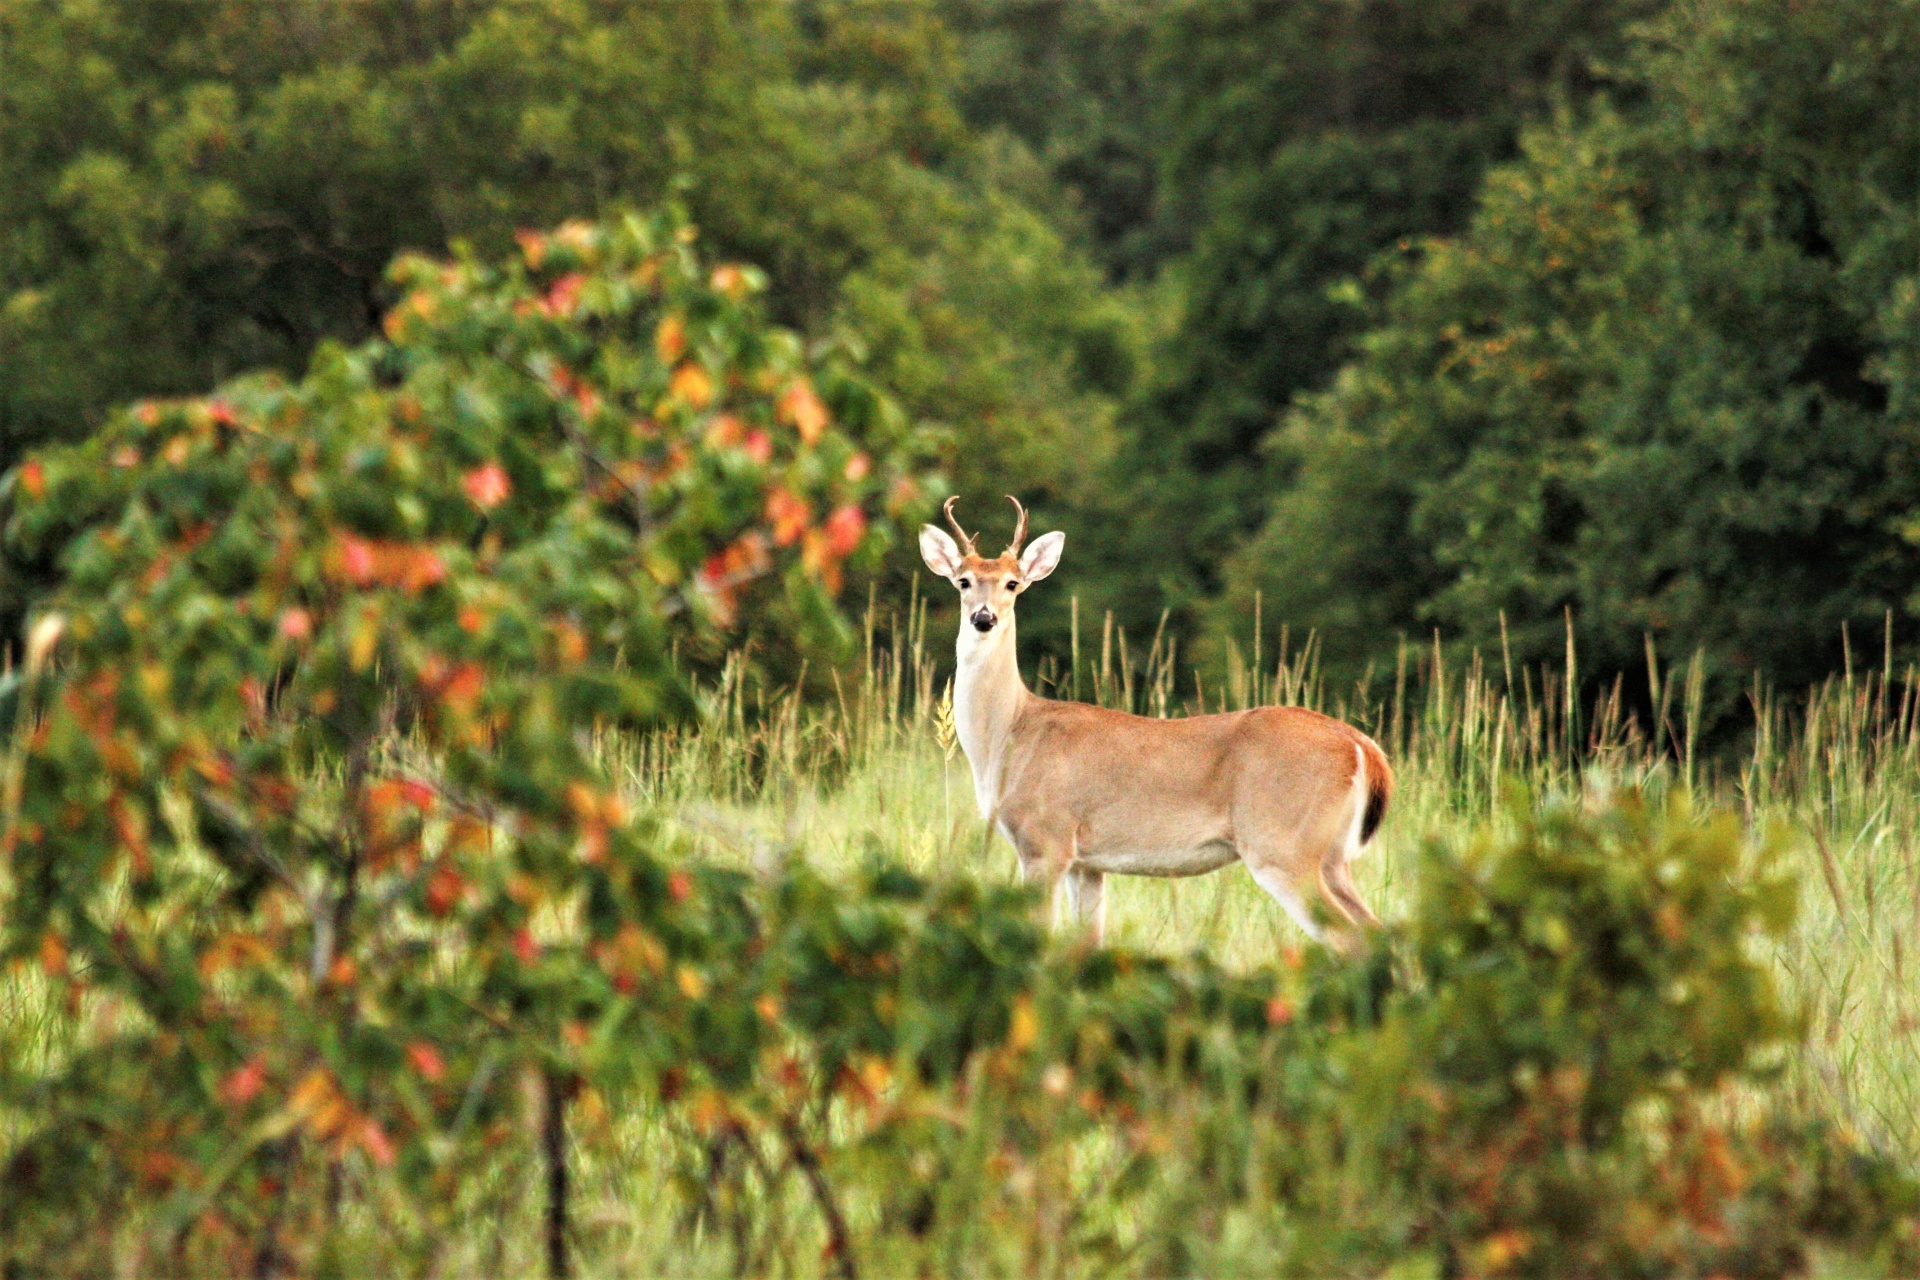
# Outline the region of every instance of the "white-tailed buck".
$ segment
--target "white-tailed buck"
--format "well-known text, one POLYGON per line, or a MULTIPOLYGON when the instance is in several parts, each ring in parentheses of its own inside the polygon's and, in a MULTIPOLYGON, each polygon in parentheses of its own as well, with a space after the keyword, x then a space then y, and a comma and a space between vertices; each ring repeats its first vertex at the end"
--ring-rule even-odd
POLYGON ((1102 934, 1105 874, 1190 877, 1239 861, 1313 938, 1325 937, 1308 904, 1317 890, 1346 937, 1378 920, 1356 892, 1348 865, 1373 835, 1388 803, 1393 777, 1384 755, 1370 737, 1335 719, 1303 708, 1277 707, 1163 720, 1033 695, 1021 680, 1015 652, 1015 607, 1019 594, 1055 570, 1066 540, 1061 532, 1047 532, 1022 551, 1028 514, 1014 498, 1019 520, 1012 543, 999 557, 983 557, 953 516, 951 497, 944 512, 959 541, 932 525, 923 526, 919 544, 927 566, 959 589, 962 603, 954 697, 955 727, 971 768, 980 813, 1015 845, 1024 877, 1051 885, 1055 903, 1102 934))

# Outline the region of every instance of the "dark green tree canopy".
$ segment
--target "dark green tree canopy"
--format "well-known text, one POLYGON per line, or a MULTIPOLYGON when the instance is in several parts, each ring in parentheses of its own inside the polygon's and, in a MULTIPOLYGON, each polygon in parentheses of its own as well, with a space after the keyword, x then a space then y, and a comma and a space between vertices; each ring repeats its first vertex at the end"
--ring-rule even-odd
POLYGON ((1671 653, 1705 647, 1718 671, 1807 682, 1838 664, 1842 624, 1877 638, 1888 610, 1904 610, 1919 567, 1908 532, 1920 494, 1915 423, 1916 116, 1874 106, 1915 100, 1920 23, 1903 7, 1879 4, 1843 15, 1784 2, 1685 5, 1648 29, 1630 66, 1648 104, 1630 115, 1604 110, 1532 133, 1523 160, 1490 176, 1471 228, 1457 240, 1432 242, 1395 287, 1382 323, 1332 389, 1305 402, 1277 443, 1299 478, 1233 566, 1236 604, 1260 588, 1286 617, 1327 629, 1330 650, 1358 659, 1413 624, 1495 646, 1504 612, 1519 658, 1551 656, 1567 609, 1601 671, 1635 665, 1645 632, 1671 653))

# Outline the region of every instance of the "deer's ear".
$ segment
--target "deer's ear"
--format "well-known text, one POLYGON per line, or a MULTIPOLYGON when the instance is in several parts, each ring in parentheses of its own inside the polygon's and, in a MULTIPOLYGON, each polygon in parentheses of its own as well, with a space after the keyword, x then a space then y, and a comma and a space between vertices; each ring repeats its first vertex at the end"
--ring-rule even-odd
POLYGON ((919 537, 920 551, 927 566, 937 575, 943 578, 951 579, 957 575, 962 557, 958 546, 948 534, 931 525, 923 525, 919 537))
POLYGON ((1021 557, 1020 568, 1023 580, 1029 583, 1044 579, 1057 567, 1064 549, 1064 534, 1058 530, 1043 535, 1032 542, 1021 557))

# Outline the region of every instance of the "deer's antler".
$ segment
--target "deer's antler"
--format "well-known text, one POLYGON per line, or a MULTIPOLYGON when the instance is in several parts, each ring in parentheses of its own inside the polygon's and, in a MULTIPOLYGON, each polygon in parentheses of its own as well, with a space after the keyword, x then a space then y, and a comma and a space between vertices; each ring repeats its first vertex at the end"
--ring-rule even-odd
POLYGON ((1017 526, 1011 543, 1004 554, 1018 559, 1026 534, 1028 522, 1028 513, 1016 497, 1007 495, 1018 513, 1017 526))
POLYGON ((951 511, 957 500, 957 494, 948 498, 943 507, 943 514, 957 536, 964 554, 971 556, 977 554, 973 539, 960 526, 951 511))

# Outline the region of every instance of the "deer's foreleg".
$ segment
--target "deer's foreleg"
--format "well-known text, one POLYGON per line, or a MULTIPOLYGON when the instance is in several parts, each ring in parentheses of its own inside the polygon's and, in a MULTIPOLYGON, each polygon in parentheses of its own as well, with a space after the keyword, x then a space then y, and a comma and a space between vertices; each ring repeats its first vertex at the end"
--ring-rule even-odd
POLYGON ((1104 874, 1077 865, 1077 835, 1071 827, 1054 828, 1037 824, 1009 824, 1005 827, 1017 850, 1023 881, 1046 886, 1051 920, 1055 929, 1067 920, 1084 927, 1090 925, 1098 942, 1104 933, 1104 874))
POLYGON ((1066 915, 1079 927, 1090 929, 1094 943, 1099 944, 1104 941, 1105 912, 1105 876, 1101 872, 1087 869, 1076 865, 1069 868, 1061 880, 1066 915))

